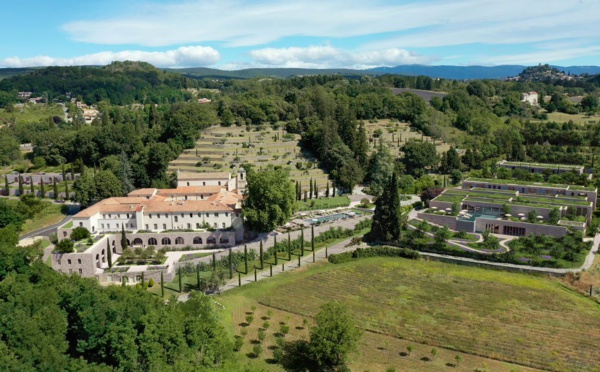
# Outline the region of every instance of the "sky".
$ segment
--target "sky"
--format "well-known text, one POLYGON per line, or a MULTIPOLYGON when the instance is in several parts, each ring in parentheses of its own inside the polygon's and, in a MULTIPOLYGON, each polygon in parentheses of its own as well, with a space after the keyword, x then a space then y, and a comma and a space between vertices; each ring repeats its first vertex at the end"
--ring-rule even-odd
POLYGON ((590 0, 292 0, 104 0, 100 1, 62 0, 32 0, 26 1, 2 0, 0 67, 25 67, 59 65, 104 65, 116 60, 142 60, 161 68, 208 67, 230 70, 258 67, 331 68, 367 68, 413 64, 438 65, 483 65, 488 66, 508 64, 533 65, 548 63, 563 66, 600 64, 600 0, 590 0))

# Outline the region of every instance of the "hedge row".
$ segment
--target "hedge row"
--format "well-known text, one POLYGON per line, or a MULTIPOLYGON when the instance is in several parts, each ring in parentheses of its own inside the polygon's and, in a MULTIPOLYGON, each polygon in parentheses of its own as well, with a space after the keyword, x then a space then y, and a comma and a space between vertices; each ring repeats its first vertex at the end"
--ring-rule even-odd
POLYGON ((351 261, 355 259, 375 257, 399 257, 411 259, 420 259, 420 253, 412 249, 383 246, 382 247, 360 248, 353 251, 330 255, 328 258, 329 263, 337 264, 351 261))

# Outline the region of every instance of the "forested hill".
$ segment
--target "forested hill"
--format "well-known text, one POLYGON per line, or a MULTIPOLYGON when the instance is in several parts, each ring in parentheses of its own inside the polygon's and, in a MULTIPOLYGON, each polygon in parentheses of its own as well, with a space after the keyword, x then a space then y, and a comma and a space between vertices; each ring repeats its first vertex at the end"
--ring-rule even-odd
MULTIPOLYGON (((366 75, 377 75, 392 74, 414 76, 420 75, 429 77, 462 80, 487 79, 502 79, 520 74, 528 66, 516 65, 482 66, 460 66, 440 65, 436 66, 424 65, 402 65, 394 67, 379 67, 365 70, 347 69, 313 69, 291 68, 255 68, 230 71, 203 67, 176 69, 161 69, 161 71, 179 74, 196 79, 202 79, 206 78, 223 80, 234 79, 275 78, 285 78, 301 76, 324 75, 334 74, 349 77, 356 77, 366 75)), ((560 71, 573 75, 590 74, 588 75, 600 74, 600 66, 552 66, 560 71)), ((0 80, 12 76, 35 73, 39 68, 22 68, 16 69, 9 68, 0 70, 0 80)))
POLYGON ((115 62, 103 67, 50 67, 11 77, 0 81, 0 91, 12 92, 25 91, 33 92, 34 97, 47 95, 50 102, 56 97, 65 99, 66 94, 70 92, 72 97, 77 97, 89 104, 94 104, 102 100, 108 100, 114 104, 123 105, 135 103, 170 103, 190 99, 192 94, 184 92, 183 88, 196 87, 197 81, 185 77, 180 74, 164 72, 145 62, 115 62))

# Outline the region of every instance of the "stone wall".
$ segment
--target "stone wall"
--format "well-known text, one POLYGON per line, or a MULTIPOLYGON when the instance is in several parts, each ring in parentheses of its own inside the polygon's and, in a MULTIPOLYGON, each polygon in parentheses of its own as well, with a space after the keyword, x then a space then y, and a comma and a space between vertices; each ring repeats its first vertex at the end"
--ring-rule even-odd
MULTIPOLYGON (((153 246, 158 249, 166 246, 173 250, 181 250, 188 246, 198 249, 228 248, 235 245, 236 241, 236 235, 235 231, 216 231, 212 232, 177 232, 155 233, 135 233, 127 234, 127 238, 131 247, 139 247, 144 249, 149 246, 153 246)), ((120 234, 117 237, 117 243, 120 249, 120 234)))
POLYGON ((446 226, 450 229, 455 230, 457 229, 457 217, 451 216, 446 216, 434 214, 426 213, 418 213, 417 216, 419 218, 430 222, 440 226, 446 226))
MULTIPOLYGON (((133 271, 131 272, 105 272, 97 276, 100 282, 114 284, 121 284, 124 276, 126 279, 126 285, 134 285, 141 282, 141 271, 133 271)), ((173 281, 175 278, 175 272, 168 272, 168 268, 166 266, 164 270, 154 270, 144 271, 144 280, 147 284, 151 277, 155 283, 155 287, 160 287, 161 271, 163 274, 163 278, 166 283, 173 281)))
POLYGON ((494 224, 500 226, 499 233, 502 234, 502 228, 505 226, 525 228, 525 235, 543 235, 560 237, 565 235, 568 233, 568 229, 564 227, 542 224, 536 224, 524 222, 517 222, 505 220, 494 220, 482 218, 478 218, 476 221, 476 227, 475 231, 480 232, 485 231, 485 224, 494 224))

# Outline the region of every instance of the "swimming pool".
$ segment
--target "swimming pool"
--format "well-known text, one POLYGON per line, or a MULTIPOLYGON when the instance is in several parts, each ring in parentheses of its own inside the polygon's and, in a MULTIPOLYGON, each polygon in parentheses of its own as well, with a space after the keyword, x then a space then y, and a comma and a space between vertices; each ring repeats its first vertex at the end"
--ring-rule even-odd
POLYGON ((305 222, 307 222, 312 225, 312 224, 316 224, 345 218, 350 217, 348 214, 344 213, 338 213, 336 214, 322 216, 311 219, 306 219, 305 222))

